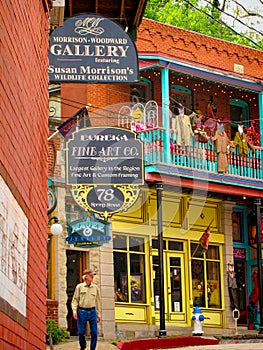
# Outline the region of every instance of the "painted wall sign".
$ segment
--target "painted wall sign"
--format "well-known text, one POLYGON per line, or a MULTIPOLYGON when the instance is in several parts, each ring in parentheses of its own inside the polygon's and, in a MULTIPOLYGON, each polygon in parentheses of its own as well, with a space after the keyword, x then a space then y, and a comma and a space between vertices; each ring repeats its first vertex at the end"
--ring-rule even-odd
POLYGON ((81 130, 73 134, 75 137, 67 142, 67 184, 99 184, 103 185, 124 184, 143 184, 144 180, 143 151, 143 146, 141 141, 135 138, 137 134, 126 129, 101 127, 89 127, 81 130))
POLYGON ((101 220, 93 219, 87 217, 86 221, 78 220, 71 222, 68 226, 68 236, 66 237, 66 241, 71 244, 77 247, 83 247, 88 248, 100 246, 104 244, 109 242, 111 238, 110 235, 110 223, 101 220))
POLYGON ((103 83, 129 83, 138 81, 138 57, 136 47, 130 36, 124 31, 120 25, 102 16, 93 14, 83 14, 66 20, 63 27, 57 27, 50 36, 49 59, 49 66, 48 70, 50 82, 103 83))
POLYGON ((2 177, 0 175, 0 287, 1 291, 0 302, 0 311, 4 312, 8 309, 5 304, 7 303, 25 317, 27 313, 27 280, 28 258, 28 219, 2 177))

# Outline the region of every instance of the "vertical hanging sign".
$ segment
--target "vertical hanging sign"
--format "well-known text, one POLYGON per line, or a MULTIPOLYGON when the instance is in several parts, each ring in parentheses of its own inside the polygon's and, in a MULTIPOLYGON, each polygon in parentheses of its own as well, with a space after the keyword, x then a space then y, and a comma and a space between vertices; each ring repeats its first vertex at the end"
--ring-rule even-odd
POLYGON ((65 82, 88 83, 129 83, 138 81, 138 57, 136 47, 131 37, 124 31, 120 25, 100 15, 90 14, 84 14, 67 19, 64 23, 64 27, 57 27, 50 36, 49 57, 49 66, 48 70, 50 82, 53 83, 65 82))
POLYGON ((86 210, 97 213, 106 218, 115 213, 125 211, 134 204, 138 197, 140 190, 140 185, 144 185, 143 147, 142 142, 137 138, 137 134, 126 129, 107 127, 90 127, 82 129, 77 132, 73 133, 73 138, 67 142, 66 172, 67 184, 72 186, 72 194, 75 201, 86 210))

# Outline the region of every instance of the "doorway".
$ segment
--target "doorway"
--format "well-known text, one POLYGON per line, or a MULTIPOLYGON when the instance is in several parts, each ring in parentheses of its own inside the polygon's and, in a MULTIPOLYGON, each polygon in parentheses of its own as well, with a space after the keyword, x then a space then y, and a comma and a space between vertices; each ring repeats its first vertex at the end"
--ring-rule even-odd
POLYGON ((68 312, 67 315, 68 330, 71 336, 77 336, 77 321, 73 317, 72 313, 71 304, 76 285, 82 281, 82 272, 87 268, 88 264, 88 253, 75 250, 67 250, 67 308, 68 312))
MULTIPOLYGON (((166 321, 186 322, 186 306, 185 285, 184 258, 184 253, 164 252, 164 272, 163 270, 164 278, 164 286, 165 308, 165 317, 166 321)), ((160 302, 159 297, 160 293, 159 290, 159 278, 161 272, 159 268, 159 258, 156 252, 153 256, 153 284, 154 294, 155 316, 158 321, 159 319, 160 302)))
POLYGON ((169 277, 167 280, 168 286, 167 291, 168 289, 168 313, 170 314, 174 312, 185 312, 184 293, 185 282, 181 279, 185 275, 183 269, 183 254, 179 254, 181 255, 169 253, 167 255, 167 266, 169 277))
POLYGON ((248 322, 247 307, 248 303, 247 296, 247 283, 246 272, 247 274, 246 267, 246 262, 242 260, 236 260, 235 258, 234 263, 234 268, 236 275, 237 289, 238 309, 240 312, 240 317, 238 320, 238 324, 241 325, 246 325, 248 322))

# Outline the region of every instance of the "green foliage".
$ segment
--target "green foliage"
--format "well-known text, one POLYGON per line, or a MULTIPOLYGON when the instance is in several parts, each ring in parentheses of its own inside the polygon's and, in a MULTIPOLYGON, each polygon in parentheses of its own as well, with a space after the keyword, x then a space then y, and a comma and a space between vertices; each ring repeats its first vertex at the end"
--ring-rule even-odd
POLYGON ((68 332, 64 329, 60 328, 58 324, 55 320, 48 320, 46 321, 47 333, 52 335, 53 344, 57 344, 57 343, 65 341, 68 337, 68 332))
POLYGON ((222 11, 219 7, 219 1, 215 0, 205 3, 198 0, 148 0, 144 15, 146 17, 157 21, 175 26, 224 40, 259 49, 258 48, 262 47, 262 35, 260 38, 256 38, 252 35, 248 33, 243 34, 235 32, 234 28, 230 25, 226 26, 222 19, 222 11))

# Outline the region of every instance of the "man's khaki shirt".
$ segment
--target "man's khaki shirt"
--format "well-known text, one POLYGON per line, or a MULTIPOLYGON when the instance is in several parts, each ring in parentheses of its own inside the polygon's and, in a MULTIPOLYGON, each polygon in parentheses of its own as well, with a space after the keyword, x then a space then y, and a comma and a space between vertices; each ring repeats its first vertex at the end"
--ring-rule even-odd
POLYGON ((93 283, 91 283, 89 287, 85 282, 84 282, 77 285, 73 296, 72 302, 71 304, 73 313, 77 313, 78 306, 79 307, 88 308, 95 307, 97 312, 97 314, 100 318, 101 312, 100 291, 97 285, 93 283))

